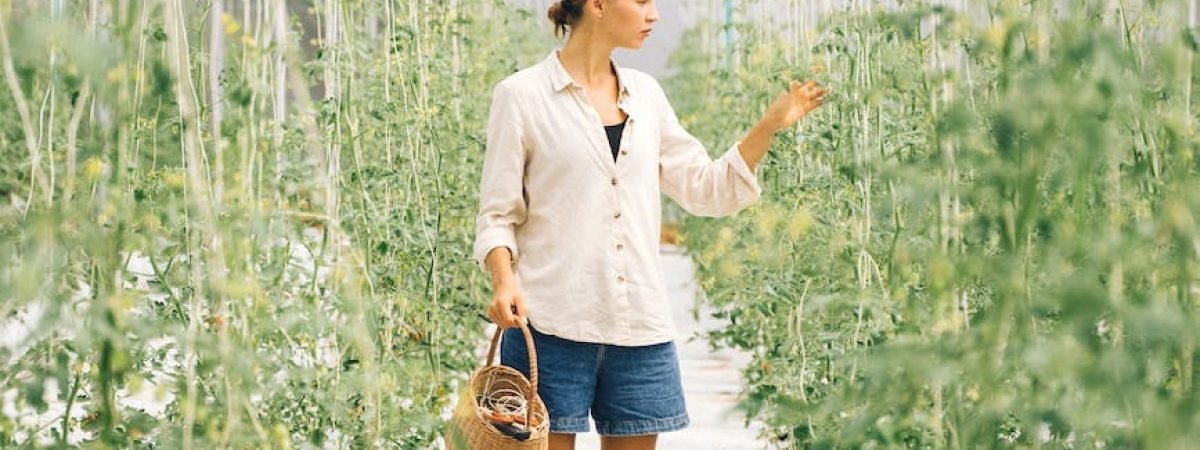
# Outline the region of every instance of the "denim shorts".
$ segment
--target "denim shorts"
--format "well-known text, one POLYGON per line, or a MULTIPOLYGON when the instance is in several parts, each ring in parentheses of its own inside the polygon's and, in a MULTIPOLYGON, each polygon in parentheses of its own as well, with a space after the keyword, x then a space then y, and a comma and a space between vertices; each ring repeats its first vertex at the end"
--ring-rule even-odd
MULTIPOLYGON (((650 435, 686 428, 690 422, 685 403, 675 345, 673 341, 653 345, 632 347, 580 342, 538 332, 530 325, 538 362, 539 383, 537 389, 550 415, 550 431, 554 433, 589 433, 589 409, 599 435, 612 436, 650 435)), ((523 334, 519 328, 508 328, 503 331, 500 353, 501 364, 515 369, 529 377, 528 356, 523 334)))

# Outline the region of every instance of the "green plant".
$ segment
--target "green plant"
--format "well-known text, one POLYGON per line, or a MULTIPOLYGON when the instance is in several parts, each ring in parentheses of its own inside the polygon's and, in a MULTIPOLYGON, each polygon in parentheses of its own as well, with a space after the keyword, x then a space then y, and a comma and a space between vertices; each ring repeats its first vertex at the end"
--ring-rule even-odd
POLYGON ((461 193, 476 190, 488 98, 485 87, 538 58, 542 42, 513 31, 536 27, 529 13, 492 0, 444 2, 371 1, 234 1, 196 2, 0 2, 0 50, 6 84, 0 99, 0 191, 0 324, 23 318, 34 327, 0 368, 0 391, 19 394, 2 402, 17 416, 0 415, 0 447, 64 445, 176 448, 286 448, 306 446, 429 448, 440 434, 453 391, 476 364, 475 347, 483 335, 487 283, 469 258, 475 203, 461 193))
POLYGON ((711 334, 718 343, 753 352, 742 403, 749 417, 768 422, 770 438, 785 448, 926 448, 1030 447, 1187 448, 1196 438, 1196 325, 1194 212, 1197 204, 1193 99, 1195 38, 1194 5, 1163 2, 995 2, 984 5, 907 3, 885 10, 861 1, 822 17, 806 48, 783 33, 761 33, 765 23, 743 23, 737 64, 726 65, 700 48, 683 48, 677 58, 682 76, 672 82, 688 126, 705 142, 717 142, 757 115, 764 100, 788 79, 819 78, 833 93, 823 110, 780 139, 760 171, 766 199, 732 221, 690 217, 684 229, 685 243, 699 264, 702 285, 728 327, 711 334), (799 54, 792 62, 774 55, 799 54))

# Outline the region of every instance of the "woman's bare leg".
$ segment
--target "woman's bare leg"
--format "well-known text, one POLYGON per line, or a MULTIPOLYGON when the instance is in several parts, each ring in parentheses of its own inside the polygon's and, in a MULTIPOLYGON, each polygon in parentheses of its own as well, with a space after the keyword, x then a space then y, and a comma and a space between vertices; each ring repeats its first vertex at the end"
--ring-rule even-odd
POLYGON ((576 435, 572 433, 549 433, 549 450, 574 450, 575 446, 575 439, 576 435))
POLYGON ((626 437, 606 436, 601 436, 601 450, 654 450, 656 446, 657 435, 645 435, 643 436, 630 436, 626 437))

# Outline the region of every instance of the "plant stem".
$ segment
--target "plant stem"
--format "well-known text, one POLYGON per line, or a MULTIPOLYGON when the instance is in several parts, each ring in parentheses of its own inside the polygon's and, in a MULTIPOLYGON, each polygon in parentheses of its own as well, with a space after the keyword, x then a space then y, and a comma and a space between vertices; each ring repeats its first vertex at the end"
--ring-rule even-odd
POLYGON ((30 110, 14 67, 11 48, 8 37, 7 23, 12 19, 9 17, 11 4, 0 5, 0 55, 7 84, 20 117, 25 145, 31 159, 29 197, 22 212, 23 217, 27 215, 30 207, 36 200, 35 184, 39 187, 46 198, 46 205, 50 204, 51 187, 41 173, 40 164, 41 153, 37 134, 34 128, 30 110))

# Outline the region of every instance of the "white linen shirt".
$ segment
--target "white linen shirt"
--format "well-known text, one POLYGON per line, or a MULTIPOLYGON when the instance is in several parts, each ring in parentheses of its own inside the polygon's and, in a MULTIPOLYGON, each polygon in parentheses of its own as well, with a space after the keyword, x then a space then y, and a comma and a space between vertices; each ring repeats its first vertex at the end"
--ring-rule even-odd
POLYGON ((761 187, 734 143, 719 159, 713 160, 701 142, 682 127, 658 82, 648 74, 612 63, 616 70, 619 90, 618 105, 628 116, 615 163, 599 114, 591 104, 584 87, 573 80, 562 65, 557 47, 541 62, 510 75, 494 87, 489 116, 473 253, 474 262, 487 274, 486 256, 495 247, 506 246, 513 256, 514 274, 521 288, 530 324, 541 332, 576 341, 638 347, 674 340, 675 327, 660 258, 662 192, 692 215, 716 217, 734 214, 760 199, 761 187))

